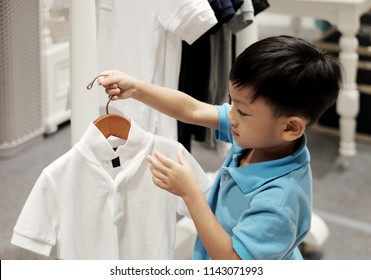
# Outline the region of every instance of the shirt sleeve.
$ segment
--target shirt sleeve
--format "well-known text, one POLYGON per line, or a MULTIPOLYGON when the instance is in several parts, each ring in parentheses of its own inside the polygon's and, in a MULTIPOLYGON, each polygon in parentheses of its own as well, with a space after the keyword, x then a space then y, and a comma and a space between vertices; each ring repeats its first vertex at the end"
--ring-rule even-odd
POLYGON ((215 131, 215 139, 218 141, 222 141, 230 143, 233 143, 233 137, 231 133, 231 128, 230 123, 228 119, 228 115, 231 109, 231 105, 227 103, 224 104, 216 107, 218 111, 219 119, 218 129, 216 130, 215 131))
POLYGON ((52 191, 51 182, 44 171, 43 171, 34 186, 19 216, 13 231, 13 235, 11 241, 12 244, 37 253, 47 256, 49 256, 52 248, 56 243, 57 225, 58 207, 54 192, 52 191))
POLYGON ((243 259, 258 259, 269 260, 290 259, 294 248, 297 246, 297 225, 294 220, 284 208, 275 201, 264 198, 267 194, 253 198, 250 209, 244 212, 241 216, 236 226, 233 230, 232 241, 233 247, 237 254, 243 259))
POLYGON ((254 8, 251 0, 247 1, 244 1, 241 7, 234 16, 226 25, 227 28, 234 34, 242 30, 253 23, 255 18, 254 13, 254 8))
POLYGON ((167 0, 162 2, 159 8, 159 20, 166 30, 178 35, 189 44, 191 44, 218 22, 213 11, 207 0, 167 0))

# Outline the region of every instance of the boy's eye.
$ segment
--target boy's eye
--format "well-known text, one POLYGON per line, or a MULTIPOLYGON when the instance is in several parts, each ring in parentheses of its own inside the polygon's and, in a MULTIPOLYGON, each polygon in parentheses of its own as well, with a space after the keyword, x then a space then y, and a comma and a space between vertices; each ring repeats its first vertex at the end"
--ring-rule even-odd
POLYGON ((237 108, 237 113, 238 111, 239 115, 243 116, 247 116, 248 115, 244 113, 238 109, 237 108))

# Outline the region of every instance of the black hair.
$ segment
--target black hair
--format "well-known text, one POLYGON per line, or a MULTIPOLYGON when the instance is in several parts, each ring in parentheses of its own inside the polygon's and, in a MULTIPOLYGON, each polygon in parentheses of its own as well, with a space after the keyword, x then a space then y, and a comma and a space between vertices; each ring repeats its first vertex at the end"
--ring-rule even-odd
POLYGON ((310 124, 314 123, 324 112, 327 109, 336 102, 342 83, 342 68, 337 58, 332 54, 324 50, 317 48, 308 42, 302 39, 294 37, 281 35, 267 38, 256 42, 248 47, 238 56, 233 65, 230 72, 229 78, 233 86, 240 88, 249 87, 252 91, 252 101, 261 98, 271 106, 276 117, 283 116, 300 115, 307 119, 310 124))

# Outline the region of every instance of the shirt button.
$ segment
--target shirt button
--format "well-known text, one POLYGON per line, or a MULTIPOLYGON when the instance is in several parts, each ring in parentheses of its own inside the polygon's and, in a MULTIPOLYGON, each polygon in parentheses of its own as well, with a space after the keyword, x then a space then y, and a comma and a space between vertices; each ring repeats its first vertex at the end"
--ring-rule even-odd
POLYGON ((227 178, 227 174, 224 173, 222 176, 223 180, 225 181, 227 178))

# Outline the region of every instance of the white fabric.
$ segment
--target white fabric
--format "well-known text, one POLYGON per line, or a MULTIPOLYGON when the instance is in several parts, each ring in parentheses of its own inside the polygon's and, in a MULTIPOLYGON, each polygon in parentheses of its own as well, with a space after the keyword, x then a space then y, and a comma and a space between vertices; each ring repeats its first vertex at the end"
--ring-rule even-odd
MULTIPOLYGON (((121 0, 100 0, 98 20, 98 62, 100 70, 117 69, 124 71, 142 80, 159 85, 177 89, 181 58, 181 39, 191 44, 213 26, 217 23, 214 13, 207 0, 121 0)), ((134 120, 145 130, 155 134, 177 139, 177 125, 176 121, 135 100, 121 100, 110 104, 114 111, 134 120)), ((100 106, 104 106, 107 100, 105 94, 100 94, 100 106)))
POLYGON ((106 139, 94 125, 90 124, 82 138, 73 148, 45 168, 34 186, 15 225, 11 242, 16 245, 41 254, 48 256, 53 246, 57 246, 58 258, 63 259, 172 259, 174 255, 174 248, 177 213, 181 215, 189 215, 182 199, 155 186, 152 181, 146 157, 157 150, 177 161, 177 150, 182 149, 197 175, 200 184, 205 194, 209 187, 207 176, 197 162, 178 142, 146 132, 131 119, 131 127, 127 141, 118 138, 106 139), (111 160, 119 156, 121 166, 113 169, 111 160), (116 152, 112 148, 120 144, 116 152))

